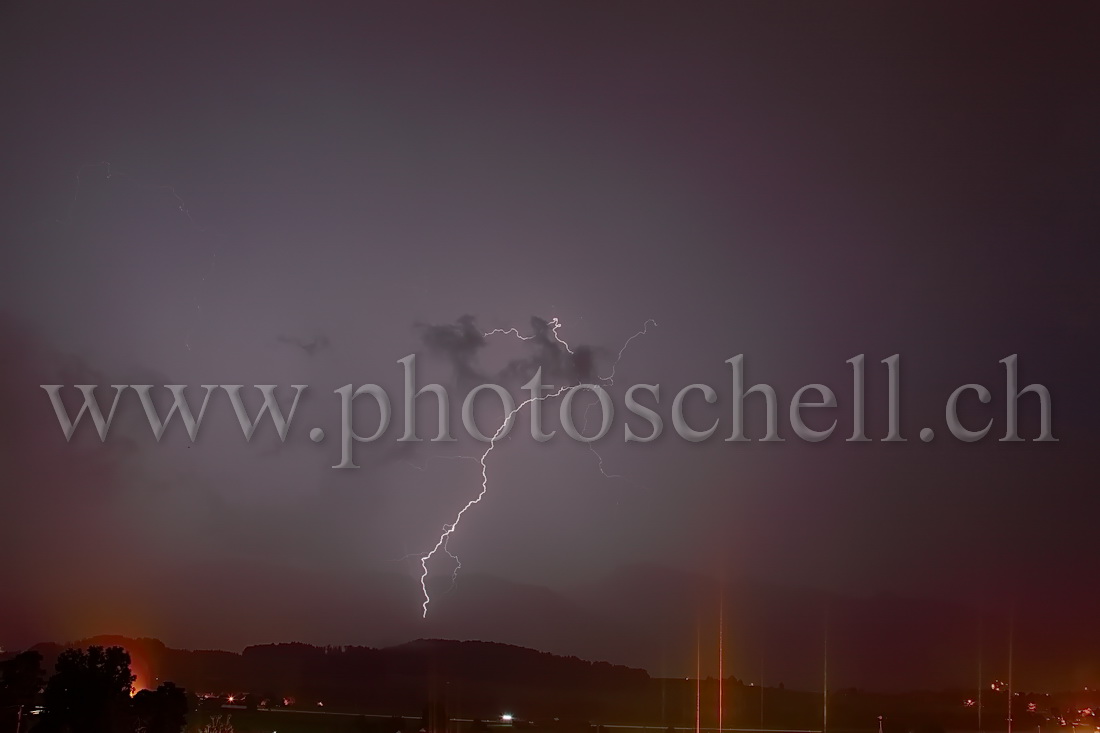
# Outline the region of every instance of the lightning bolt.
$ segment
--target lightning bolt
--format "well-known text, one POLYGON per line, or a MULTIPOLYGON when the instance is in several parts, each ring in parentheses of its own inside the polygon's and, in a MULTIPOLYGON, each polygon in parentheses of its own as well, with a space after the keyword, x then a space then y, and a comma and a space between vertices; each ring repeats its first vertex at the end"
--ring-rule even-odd
POLYGON ((647 334, 649 326, 657 327, 658 325, 656 321, 652 319, 647 319, 644 323, 642 329, 637 332, 626 340, 617 355, 615 360, 612 365, 611 370, 608 376, 602 376, 598 378, 604 382, 606 386, 612 386, 614 383, 614 378, 617 366, 623 355, 631 342, 638 338, 647 334))
MULTIPOLYGON (((657 321, 651 319, 647 319, 640 330, 626 340, 619 351, 608 375, 598 377, 607 386, 613 386, 616 369, 619 362, 632 341, 647 334, 650 326, 658 327, 657 321)), ((608 474, 604 468, 604 460, 601 454, 595 449, 594 444, 590 442, 586 446, 597 459, 599 472, 606 478, 623 478, 618 474, 608 474)), ((584 414, 584 421, 581 431, 583 435, 587 427, 590 409, 599 401, 595 400, 586 406, 584 414)))
MULTIPOLYGON (((520 403, 507 414, 491 438, 488 446, 479 459, 481 470, 481 481, 479 493, 460 509, 453 521, 443 526, 442 531, 433 548, 419 557, 421 569, 420 582, 423 597, 422 608, 422 618, 426 618, 431 600, 427 587, 428 563, 440 550, 456 562, 452 574, 452 590, 457 580, 458 571, 462 566, 460 560, 448 547, 449 540, 455 532, 465 513, 482 501, 488 492, 488 457, 496 447, 499 439, 520 411, 530 404, 556 398, 573 388, 576 385, 565 385, 550 393, 529 398, 520 403)), ((647 333, 650 325, 657 326, 656 321, 649 319, 643 324, 643 328, 627 340, 619 351, 608 377, 597 377, 608 386, 612 385, 616 367, 630 343, 635 339, 647 333)), ((563 323, 555 316, 548 323, 556 341, 562 345, 570 355, 574 353, 571 347, 557 332, 563 323)), ((498 329, 482 333, 486 337, 498 334, 512 335, 523 341, 534 339, 534 335, 524 336, 517 328, 498 329)), ((603 458, 589 445, 599 460, 600 471, 603 475, 612 478, 603 469, 603 458)), ((591 403, 586 409, 585 422, 587 426, 587 413, 591 403)))
MULTIPOLYGON (((420 558, 422 572, 420 580, 424 600, 422 604, 422 617, 426 619, 431 598, 427 589, 428 563, 431 558, 446 546, 449 538, 455 531, 465 513, 474 506, 480 503, 488 491, 487 459, 490 453, 496 448, 497 442, 516 414, 524 407, 534 402, 553 398, 559 396, 569 389, 572 385, 566 385, 549 394, 529 398, 518 405, 508 413, 490 440, 488 448, 480 457, 481 474, 482 478, 480 490, 476 497, 465 504, 451 523, 444 525, 442 533, 434 547, 420 558)), ((457 557, 444 548, 445 552, 457 561, 457 557)))
POLYGON ((462 566, 462 564, 458 556, 452 553, 447 546, 447 542, 445 541, 442 550, 455 562, 455 566, 452 572, 452 582, 449 591, 454 589, 457 583, 458 573, 462 566))
MULTIPOLYGON (((526 336, 522 335, 516 327, 506 329, 502 328, 497 328, 487 332, 483 332, 483 337, 488 337, 499 334, 512 335, 521 340, 526 341, 534 339, 536 335, 534 334, 526 336)), ((562 339, 558 333, 558 329, 563 325, 558 317, 554 317, 545 325, 549 325, 556 341, 562 345, 571 356, 574 353, 569 344, 562 339)))

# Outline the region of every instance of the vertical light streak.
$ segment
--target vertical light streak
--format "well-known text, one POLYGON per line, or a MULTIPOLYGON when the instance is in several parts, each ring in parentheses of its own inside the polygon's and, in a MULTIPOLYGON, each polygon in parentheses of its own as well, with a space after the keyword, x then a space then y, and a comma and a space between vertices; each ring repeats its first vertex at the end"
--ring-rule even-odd
POLYGON ((719 605, 718 653, 718 729, 720 733, 723 729, 723 712, 724 657, 724 586, 720 588, 719 605))

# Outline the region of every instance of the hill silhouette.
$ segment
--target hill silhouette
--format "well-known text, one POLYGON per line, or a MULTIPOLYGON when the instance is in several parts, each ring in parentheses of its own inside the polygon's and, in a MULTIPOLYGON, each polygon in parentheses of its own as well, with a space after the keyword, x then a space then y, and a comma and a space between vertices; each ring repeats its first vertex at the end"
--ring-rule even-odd
MULTIPOLYGON (((215 568, 176 576, 181 596, 147 599, 141 608, 97 606, 113 599, 81 597, 78 605, 88 613, 74 616, 65 637, 78 638, 101 631, 107 621, 130 637, 156 636, 176 648, 239 650, 272 641, 294 639, 319 647, 343 645, 384 649, 422 638, 488 641, 644 669, 655 678, 694 676, 697 628, 703 640, 703 675, 717 675, 717 622, 720 596, 725 614, 725 673, 751 682, 797 689, 820 689, 823 647, 827 617, 832 685, 890 692, 918 689, 973 688, 980 654, 987 678, 1007 675, 1008 618, 1000 607, 979 608, 887 593, 860 597, 739 577, 721 587, 711 578, 652 565, 630 565, 586 585, 559 591, 472 573, 462 574, 452 591, 447 577, 434 589, 431 612, 426 620, 419 615, 419 587, 415 580, 397 573, 373 575, 349 586, 347 579, 286 571, 279 578, 248 574, 247 568, 229 576, 215 568), (243 592, 251 599, 247 612, 238 603, 227 609, 215 600, 243 592)), ((1049 597, 1028 592, 1014 605, 1016 636, 1016 676, 1020 689, 1068 690, 1095 687, 1100 677, 1100 636, 1087 603, 1051 604, 1049 597)), ((31 639, 4 639, 5 645, 21 647, 59 634, 56 630, 31 639)), ((225 659, 227 670, 238 662, 225 659)))

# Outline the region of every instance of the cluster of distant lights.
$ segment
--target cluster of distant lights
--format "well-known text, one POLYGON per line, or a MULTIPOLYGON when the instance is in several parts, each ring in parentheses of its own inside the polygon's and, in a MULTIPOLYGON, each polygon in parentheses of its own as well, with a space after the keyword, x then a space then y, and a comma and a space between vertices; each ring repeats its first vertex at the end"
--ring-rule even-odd
MULTIPOLYGON (((1076 711, 1081 718, 1097 718, 1097 712, 1091 706, 1076 711)), ((990 689, 995 692, 1002 692, 1007 691, 1007 682, 996 680, 990 684, 990 689)), ((511 725, 515 720, 513 713, 502 713, 499 718, 501 723, 511 725)), ((227 703, 231 704, 243 700, 245 696, 239 696, 235 694, 226 695, 227 703)), ((294 698, 284 697, 281 702, 285 708, 295 704, 294 698)), ((964 707, 976 707, 977 703, 975 699, 969 698, 964 701, 964 707)), ((1036 702, 1028 702, 1027 711, 1033 713, 1038 711, 1036 702)), ((1055 716, 1061 726, 1067 726, 1066 718, 1059 716, 1055 716)), ((201 696, 205 698, 220 697, 219 695, 207 693, 201 696)), ((1073 723, 1072 728, 1086 725, 1078 720, 1073 723)), ((317 701, 316 707, 324 707, 323 701, 317 701)), ((1100 733, 1100 725, 1096 725, 1095 729, 1100 733)), ((1014 692, 1013 696, 1020 696, 1020 692, 1014 692)), ((754 686, 752 682, 748 685, 754 686)))
MULTIPOLYGON (((1007 682, 996 680, 990 684, 990 689, 996 692, 1001 692, 1007 690, 1007 682)), ((1096 712, 1091 706, 1076 711, 1081 718, 1092 717, 1097 717, 1096 712)), ((510 713, 501 713, 500 718, 501 723, 510 724, 514 723, 514 716, 510 713)), ((964 701, 964 707, 975 707, 977 703, 974 698, 969 698, 964 701)), ((1028 712, 1037 712, 1037 704, 1030 701, 1027 706, 1028 712)), ((295 703, 293 698, 282 698, 283 706, 289 706, 295 703)), ((227 695, 227 703, 232 704, 238 700, 238 695, 227 695)), ((1067 726, 1065 718, 1058 716, 1058 720, 1061 726, 1067 726)), ((1074 728, 1083 724, 1079 720, 1073 724, 1074 728)), ((319 701, 315 704, 319 707, 324 707, 323 701, 319 701)), ((1100 725, 1096 725, 1096 730, 1100 732, 1100 725)), ((1020 692, 1015 692, 1014 696, 1019 696, 1020 692)))
MULTIPOLYGON (((512 713, 502 713, 500 716, 500 722, 505 723, 512 723, 515 719, 512 713)), ((232 704, 240 699, 243 700, 244 698, 239 698, 233 694, 229 694, 226 698, 226 702, 232 704)), ((283 698, 283 703, 284 707, 294 704, 294 698, 283 698)), ((318 699, 317 704, 317 708, 324 708, 324 703, 318 699)), ((220 697, 209 693, 207 697, 220 697)))
MULTIPOLYGON (((230 694, 226 699, 228 704, 243 703, 247 695, 240 695, 230 694)), ((293 698, 283 698, 282 703, 285 708, 295 703, 293 698)), ((259 707, 266 707, 269 705, 269 701, 265 699, 259 702, 259 707)), ((323 703, 318 701, 317 705, 323 707, 323 703)))
MULTIPOLYGON (((1056 715, 1052 718, 1057 720, 1060 726, 1081 727, 1088 725, 1094 725, 1096 731, 1100 732, 1100 726, 1093 723, 1083 723, 1083 718, 1097 718, 1097 711, 1090 706, 1077 710, 1078 719, 1069 724, 1064 716, 1056 715)), ((991 683, 990 689, 996 692, 1007 691, 1007 684, 999 680, 991 683)), ((1038 713, 1038 707, 1035 702, 1028 702, 1026 710, 1030 713, 1038 713)), ((977 703, 975 699, 969 698, 963 702, 965 707, 976 707, 977 703)), ((1019 697, 1021 693, 1014 691, 1013 696, 1019 697)), ((1045 697, 1050 697, 1049 693, 1043 693, 1045 697)), ((1086 686, 1085 691, 1090 690, 1086 686)))

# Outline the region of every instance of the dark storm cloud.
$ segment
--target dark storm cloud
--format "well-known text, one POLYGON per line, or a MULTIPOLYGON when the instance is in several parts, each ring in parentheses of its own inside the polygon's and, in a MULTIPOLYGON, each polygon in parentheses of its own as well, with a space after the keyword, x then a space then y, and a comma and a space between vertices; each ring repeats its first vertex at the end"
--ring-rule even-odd
POLYGON ((502 380, 527 379, 541 368, 544 381, 563 381, 568 384, 591 382, 594 377, 594 349, 587 345, 570 346, 557 337, 553 323, 533 316, 530 320, 531 336, 527 342, 535 353, 527 358, 513 360, 499 373, 502 380))
POLYGON ((513 359, 494 374, 490 374, 478 366, 478 354, 488 344, 487 335, 492 332, 480 329, 474 316, 464 315, 451 324, 419 325, 422 341, 431 354, 444 359, 453 370, 457 384, 463 388, 494 380, 508 384, 527 381, 541 368, 543 380, 569 384, 589 382, 595 378, 595 349, 587 345, 572 346, 556 335, 554 323, 535 316, 529 319, 529 331, 506 333, 501 338, 514 338, 522 344, 523 348, 532 352, 529 356, 513 359))
POLYGON ((478 353, 486 344, 486 338, 476 324, 476 317, 469 315, 463 315, 452 324, 417 324, 422 341, 431 354, 444 359, 450 366, 460 387, 468 388, 487 381, 488 377, 479 370, 476 365, 478 353))

